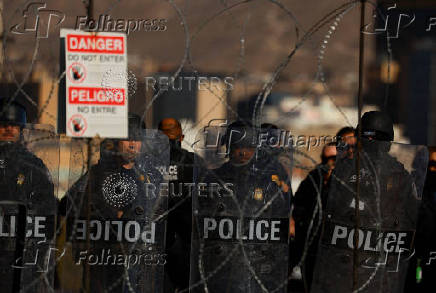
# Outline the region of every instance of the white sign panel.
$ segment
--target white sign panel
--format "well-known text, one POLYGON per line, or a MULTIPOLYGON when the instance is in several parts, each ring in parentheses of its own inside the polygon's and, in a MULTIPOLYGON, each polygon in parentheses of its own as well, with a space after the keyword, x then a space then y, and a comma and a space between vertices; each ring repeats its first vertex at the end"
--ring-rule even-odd
POLYGON ((101 32, 97 33, 66 29, 62 29, 60 33, 62 38, 65 38, 66 76, 66 135, 73 137, 93 137, 97 135, 110 138, 126 138, 128 134, 128 114, 127 51, 126 34, 101 32))

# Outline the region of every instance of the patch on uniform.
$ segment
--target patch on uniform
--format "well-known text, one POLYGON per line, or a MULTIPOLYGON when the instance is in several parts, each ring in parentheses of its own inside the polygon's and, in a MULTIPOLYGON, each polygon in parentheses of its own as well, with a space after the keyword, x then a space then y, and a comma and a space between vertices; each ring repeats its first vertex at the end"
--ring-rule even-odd
POLYGON ((254 193, 254 199, 257 200, 263 200, 263 192, 262 188, 255 188, 254 193))
POLYGON ((20 173, 19 175, 18 173, 17 180, 17 185, 22 185, 24 183, 25 177, 24 175, 20 173))

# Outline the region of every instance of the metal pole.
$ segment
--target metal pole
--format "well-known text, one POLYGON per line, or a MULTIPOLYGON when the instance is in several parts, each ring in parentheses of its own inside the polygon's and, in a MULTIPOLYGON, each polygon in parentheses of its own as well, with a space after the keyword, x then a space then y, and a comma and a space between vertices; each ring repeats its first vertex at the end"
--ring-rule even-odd
POLYGON ((358 104, 358 136, 356 158, 356 191, 354 200, 355 202, 355 216, 354 214, 355 220, 353 240, 354 244, 353 255, 353 291, 356 291, 358 288, 358 273, 359 259, 358 248, 359 240, 360 214, 359 210, 360 196, 360 156, 362 148, 361 141, 362 134, 361 127, 361 122, 363 103, 363 98, 362 94, 363 86, 364 57, 364 35, 362 31, 365 24, 365 4, 366 0, 361 0, 360 20, 359 35, 359 77, 357 102, 358 104))
MULTIPOLYGON (((92 189, 93 177, 91 173, 92 148, 92 140, 90 137, 87 141, 87 175, 88 173, 86 192, 86 221, 87 225, 86 234, 86 245, 87 251, 90 251, 90 225, 89 225, 91 217, 91 205, 90 205, 92 189)), ((85 292, 90 293, 90 266, 88 262, 84 262, 85 264, 85 292)))
POLYGON ((87 12, 88 24, 90 20, 91 19, 93 18, 93 11, 94 5, 93 0, 88 0, 88 4, 86 8, 87 12))
MULTIPOLYGON (((92 183, 93 177, 91 173, 92 149, 92 140, 90 137, 87 141, 87 170, 88 174, 87 195, 86 194, 87 203, 86 201, 87 206, 86 210, 87 220, 87 235, 86 242, 87 250, 90 251, 90 229, 89 225, 91 216, 91 209, 90 205, 92 188, 92 183)), ((85 269, 85 287, 86 293, 91 293, 90 286, 90 266, 88 262, 86 262, 85 269)), ((88 4, 86 8, 87 12, 87 16, 88 22, 93 18, 93 0, 88 0, 88 4)))

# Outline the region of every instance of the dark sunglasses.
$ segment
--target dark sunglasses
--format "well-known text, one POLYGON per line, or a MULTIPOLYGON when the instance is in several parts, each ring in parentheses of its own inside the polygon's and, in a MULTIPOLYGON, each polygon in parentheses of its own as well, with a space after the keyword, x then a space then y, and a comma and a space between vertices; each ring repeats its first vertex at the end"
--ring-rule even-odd
POLYGON ((322 159, 322 161, 324 164, 331 160, 336 161, 336 156, 326 156, 328 157, 323 156, 322 159))

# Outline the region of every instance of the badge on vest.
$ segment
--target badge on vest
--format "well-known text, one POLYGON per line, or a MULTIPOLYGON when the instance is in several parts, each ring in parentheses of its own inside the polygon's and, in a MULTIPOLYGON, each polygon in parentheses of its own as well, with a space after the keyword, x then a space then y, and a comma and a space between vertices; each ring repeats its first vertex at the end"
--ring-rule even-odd
POLYGON ((22 185, 24 183, 25 177, 24 175, 20 173, 19 175, 18 173, 17 180, 17 185, 22 185))
POLYGON ((257 200, 263 200, 263 192, 262 188, 255 188, 254 193, 254 199, 257 200))

